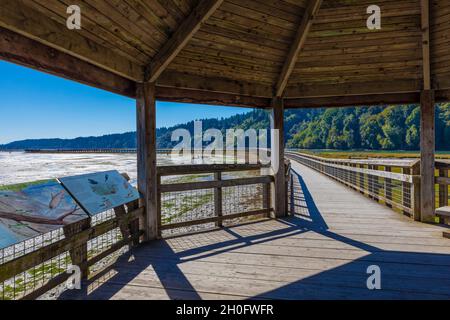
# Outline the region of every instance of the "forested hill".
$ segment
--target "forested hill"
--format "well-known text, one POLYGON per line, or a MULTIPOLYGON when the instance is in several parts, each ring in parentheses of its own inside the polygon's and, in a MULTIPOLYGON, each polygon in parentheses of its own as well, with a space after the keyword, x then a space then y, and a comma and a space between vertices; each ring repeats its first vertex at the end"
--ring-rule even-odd
MULTIPOLYGON (((285 116, 285 124, 286 146, 290 148, 319 149, 338 149, 342 150, 351 149, 392 150, 417 150, 419 146, 420 110, 415 104, 395 107, 377 107, 287 110, 285 116)), ((134 132, 128 133, 70 139, 41 139, 18 141, 0 147, 0 149, 76 149, 99 148, 136 148, 136 136, 134 132)), ((227 129, 264 129, 269 127, 268 111, 256 110, 250 112, 222 119, 210 119, 202 120, 203 129, 216 128, 223 132, 227 129)), ((437 150, 450 150, 450 103, 437 106, 436 112, 437 150)), ((157 128, 157 144, 159 148, 170 148, 177 143, 171 141, 172 130, 183 128, 193 132, 194 121, 169 128, 157 128)))

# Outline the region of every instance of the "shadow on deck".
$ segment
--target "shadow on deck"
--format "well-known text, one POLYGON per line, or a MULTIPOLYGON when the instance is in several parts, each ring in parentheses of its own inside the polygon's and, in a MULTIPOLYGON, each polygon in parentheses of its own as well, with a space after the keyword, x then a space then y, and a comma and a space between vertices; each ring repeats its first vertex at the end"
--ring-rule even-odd
MULTIPOLYGON (((321 212, 314 199, 317 191, 310 191, 308 181, 296 173, 294 199, 295 215, 284 219, 259 221, 228 228, 156 241, 133 249, 131 253, 121 257, 115 264, 86 283, 83 290, 66 292, 60 299, 450 299, 450 251, 447 240, 440 238, 440 228, 402 220, 393 212, 392 217, 383 210, 375 212, 372 217, 363 217, 357 212, 341 214, 321 212), (367 290, 367 267, 377 265, 381 270, 381 290, 367 290)), ((354 204, 366 199, 354 192, 354 204)), ((302 167, 302 172, 311 173, 308 169, 302 167)))

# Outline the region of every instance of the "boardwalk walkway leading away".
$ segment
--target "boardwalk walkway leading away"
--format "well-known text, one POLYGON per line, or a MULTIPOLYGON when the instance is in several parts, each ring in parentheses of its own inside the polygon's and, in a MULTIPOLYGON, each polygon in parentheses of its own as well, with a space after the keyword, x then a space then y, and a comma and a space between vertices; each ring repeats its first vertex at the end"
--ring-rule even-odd
POLYGON ((295 170, 295 216, 280 220, 266 220, 218 230, 152 242, 134 249, 131 255, 122 257, 114 266, 92 279, 87 290, 66 292, 61 298, 74 299, 244 299, 252 298, 269 299, 450 299, 450 241, 442 237, 443 227, 415 222, 294 161, 292 166, 295 170), (367 268, 375 264, 381 268, 381 290, 368 290, 366 283, 368 277, 367 268))

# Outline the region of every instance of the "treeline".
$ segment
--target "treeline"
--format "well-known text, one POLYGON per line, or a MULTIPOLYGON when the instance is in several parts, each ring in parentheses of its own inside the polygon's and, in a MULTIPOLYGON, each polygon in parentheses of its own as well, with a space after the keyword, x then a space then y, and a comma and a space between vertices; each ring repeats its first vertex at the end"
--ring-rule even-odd
MULTIPOLYGON (((285 115, 285 127, 286 147, 291 148, 314 149, 337 149, 341 150, 358 149, 381 150, 418 150, 420 142, 420 108, 415 105, 406 105, 402 106, 314 109, 286 110, 285 115)), ((99 137, 87 137, 72 139, 40 139, 17 141, 0 147, 0 149, 78 149, 101 148, 136 148, 136 132, 107 135, 99 137)), ((270 127, 269 112, 260 109, 226 118, 201 120, 203 131, 211 128, 220 129, 224 135, 227 129, 266 129, 270 127)), ((436 107, 436 149, 441 150, 450 150, 450 104, 441 104, 436 107)), ((172 127, 157 129, 157 148, 171 148, 179 142, 171 140, 173 131, 177 129, 187 129, 193 136, 194 128, 194 121, 172 127)))
MULTIPOLYGON (((341 150, 356 149, 383 150, 418 150, 420 143, 420 107, 413 105, 403 106, 329 109, 312 112, 306 115, 295 111, 287 113, 287 118, 294 124, 287 130, 287 146, 293 148, 316 149, 337 149, 341 150)), ((436 109, 436 148, 440 150, 450 150, 450 104, 439 104, 436 109)))
POLYGON ((106 135, 97 137, 81 137, 73 139, 32 139, 13 142, 2 146, 0 144, 0 149, 12 150, 31 149, 94 149, 109 148, 113 149, 130 148, 136 148, 136 132, 126 132, 128 133, 106 135))

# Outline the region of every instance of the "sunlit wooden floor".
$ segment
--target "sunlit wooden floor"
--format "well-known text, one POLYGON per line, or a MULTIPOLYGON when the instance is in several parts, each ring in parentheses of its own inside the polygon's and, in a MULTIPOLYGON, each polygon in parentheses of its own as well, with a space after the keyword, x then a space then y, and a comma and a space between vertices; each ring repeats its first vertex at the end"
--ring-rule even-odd
POLYGON ((87 290, 66 292, 61 298, 66 299, 380 299, 450 299, 450 240, 442 237, 443 227, 416 223, 320 174, 295 162, 292 167, 300 174, 296 178, 296 216, 281 220, 269 220, 218 230, 153 242, 139 247, 116 263, 113 267, 90 282, 87 290), (367 267, 377 265, 381 270, 381 290, 367 290, 367 267))

